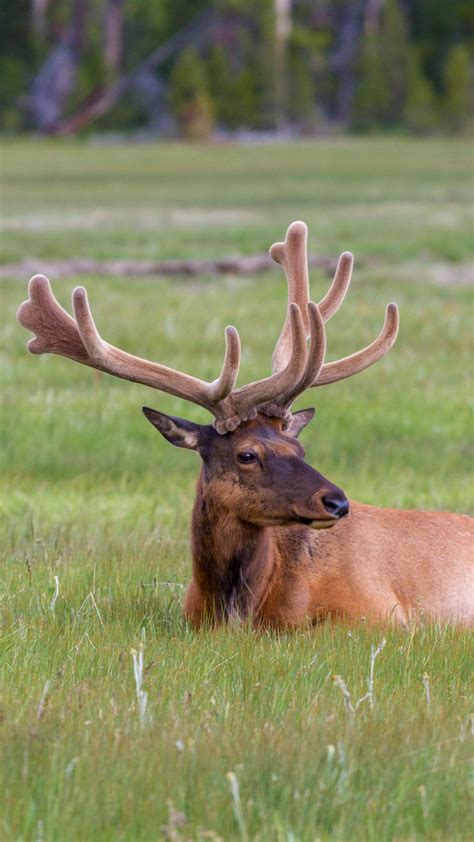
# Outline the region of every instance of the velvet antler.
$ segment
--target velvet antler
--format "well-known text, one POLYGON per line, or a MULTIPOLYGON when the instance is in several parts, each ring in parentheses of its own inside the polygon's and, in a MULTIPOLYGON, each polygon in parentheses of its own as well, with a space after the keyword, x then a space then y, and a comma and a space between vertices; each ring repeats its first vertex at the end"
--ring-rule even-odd
POLYGON ((301 314, 297 304, 292 304, 289 313, 290 352, 285 367, 269 377, 234 390, 240 363, 240 340, 237 330, 231 326, 225 328, 226 346, 223 365, 219 377, 211 383, 206 382, 163 365, 130 354, 108 343, 100 336, 92 316, 85 288, 77 287, 72 293, 74 320, 58 303, 45 276, 35 275, 29 283, 29 299, 19 306, 17 317, 19 323, 37 335, 28 344, 28 350, 34 354, 55 353, 124 379, 141 383, 184 399, 206 408, 214 415, 216 428, 220 434, 235 429, 240 422, 255 415, 259 402, 275 400, 282 391, 286 393, 294 382, 300 378, 306 362, 306 338, 301 314))
POLYGON ((332 285, 318 306, 310 301, 306 250, 307 230, 305 223, 295 222, 290 226, 284 243, 276 243, 271 250, 272 258, 283 265, 288 279, 288 305, 284 326, 273 355, 272 374, 268 377, 235 389, 240 363, 240 340, 236 327, 228 326, 225 331, 226 344, 222 368, 217 380, 207 382, 168 367, 133 355, 110 344, 100 336, 91 313, 86 290, 82 287, 75 287, 72 298, 74 319, 63 309, 54 296, 48 279, 42 275, 33 276, 29 284, 29 298, 19 308, 17 317, 20 324, 36 335, 28 344, 28 350, 34 354, 55 353, 121 378, 140 383, 189 401, 205 408, 214 416, 216 430, 222 434, 233 430, 243 421, 255 416, 259 409, 269 415, 285 416, 296 397, 309 387, 333 382, 350 376, 372 364, 389 350, 395 340, 398 328, 398 312, 395 304, 388 305, 384 327, 375 341, 366 348, 344 359, 324 364, 326 345, 324 324, 341 305, 350 282, 353 258, 348 252, 341 256, 332 285))
MULTIPOLYGON (((260 408, 269 415, 284 415, 298 395, 310 387, 324 385, 352 376, 370 366, 387 353, 396 340, 399 324, 398 308, 393 302, 387 305, 384 324, 380 334, 371 344, 349 356, 329 363, 324 363, 326 341, 324 323, 330 319, 342 304, 351 281, 353 258, 348 251, 340 256, 334 278, 328 291, 317 306, 309 300, 309 285, 307 255, 307 227, 304 222, 296 221, 289 226, 284 242, 274 244, 269 251, 272 258, 284 267, 288 285, 288 304, 296 303, 301 310, 309 343, 308 355, 305 370, 299 382, 295 382, 288 393, 281 393, 278 399, 260 408)), ((291 338, 287 316, 272 357, 272 371, 276 372, 285 364, 289 351, 291 338)))

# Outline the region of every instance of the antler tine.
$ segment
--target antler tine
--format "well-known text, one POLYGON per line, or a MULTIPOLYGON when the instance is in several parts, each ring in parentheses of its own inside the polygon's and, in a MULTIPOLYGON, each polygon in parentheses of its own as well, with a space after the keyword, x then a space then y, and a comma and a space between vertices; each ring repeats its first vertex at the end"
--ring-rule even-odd
POLYGON ((383 328, 378 336, 370 345, 347 357, 325 364, 312 385, 317 386, 329 384, 349 377, 366 369, 377 361, 388 352, 393 345, 397 337, 399 326, 399 314, 397 305, 390 302, 387 306, 383 328))
POLYGON ((288 413, 289 408, 297 396, 313 385, 323 365, 326 351, 326 342, 325 325, 317 305, 313 302, 308 303, 308 312, 310 332, 310 342, 305 367, 301 378, 292 384, 289 390, 279 395, 277 399, 260 407, 259 410, 270 416, 278 416, 285 417, 288 413))
MULTIPOLYGON (((289 226, 284 242, 275 243, 270 250, 271 257, 283 266, 287 277, 288 287, 288 303, 294 302, 298 304, 302 312, 307 335, 309 335, 310 327, 308 312, 309 294, 309 281, 307 255, 307 238, 308 230, 306 224, 300 221, 296 221, 289 226)), ((344 299, 350 284, 353 265, 353 255, 349 252, 345 252, 340 256, 332 283, 328 291, 319 303, 318 307, 324 322, 328 321, 340 307, 344 299)), ((272 361, 272 370, 277 371, 284 366, 290 352, 288 314, 274 351, 272 361)))
MULTIPOLYGON (((286 395, 282 394, 273 404, 268 404, 264 410, 270 415, 272 411, 281 415, 282 406, 288 408, 293 400, 307 388, 311 386, 322 385, 346 378, 363 370, 377 361, 391 348, 397 337, 399 323, 398 310, 395 304, 388 304, 383 328, 378 337, 367 347, 343 359, 324 364, 325 338, 324 322, 328 321, 341 306, 350 284, 354 259, 350 252, 341 253, 331 286, 317 306, 309 302, 309 285, 306 250, 307 242, 307 226, 302 222, 294 222, 289 227, 284 242, 274 244, 270 250, 271 257, 284 267, 288 283, 288 302, 295 301, 307 316, 305 326, 312 336, 305 371, 301 379, 292 386, 286 395)), ((288 313, 283 328, 275 348, 272 362, 273 370, 278 371, 287 359, 289 351, 288 313)))
POLYGON ((29 340, 27 347, 29 352, 33 354, 52 353, 63 355, 85 364, 89 364, 87 352, 84 347, 74 319, 63 309, 54 296, 48 278, 43 275, 36 275, 31 278, 28 286, 29 298, 19 306, 17 313, 17 320, 21 325, 35 334, 34 338, 29 340))
MULTIPOLYGON (((306 336, 310 329, 308 313, 309 289, 309 283, 307 259, 307 238, 308 230, 306 224, 301 221, 295 221, 288 228, 284 242, 275 243, 270 249, 270 255, 274 261, 280 263, 283 267, 288 281, 288 307, 291 303, 295 303, 300 307, 306 336)), ((275 347, 272 358, 272 373, 278 372, 286 365, 291 351, 289 313, 289 308, 287 312, 282 331, 275 347)))
POLYGON ((102 339, 95 325, 88 301, 87 291, 84 287, 80 286, 74 289, 72 295, 72 304, 77 326, 83 343, 88 353, 91 363, 102 366, 107 352, 107 344, 102 339))
POLYGON ((221 372, 217 380, 210 384, 209 394, 212 401, 217 402, 222 400, 229 396, 233 390, 239 373, 241 348, 239 334, 235 327, 231 326, 227 326, 225 332, 226 346, 224 360, 221 372))
POLYGON ((93 365, 120 377, 142 383, 198 404, 208 409, 215 415, 216 404, 231 393, 237 377, 240 363, 240 339, 237 331, 233 326, 226 329, 226 348, 223 366, 219 377, 211 384, 170 368, 166 366, 137 357, 113 346, 102 339, 94 322, 88 301, 86 288, 78 286, 73 292, 73 306, 78 328, 83 342, 88 352, 93 365))
POLYGON ((326 351, 326 336, 324 320, 318 306, 313 302, 309 302, 308 306, 308 310, 310 333, 309 349, 305 369, 301 378, 284 398, 285 405, 289 408, 295 399, 314 383, 323 367, 326 351))
POLYGON ((285 368, 262 380, 252 383, 240 388, 231 395, 231 401, 240 417, 246 417, 249 412, 262 404, 275 401, 282 395, 287 394, 302 377, 307 361, 306 335, 301 310, 297 304, 290 303, 288 310, 291 344, 290 356, 285 368))
POLYGON ((134 356, 108 343, 100 336, 91 313, 85 288, 77 287, 73 293, 73 307, 76 321, 59 305, 52 292, 48 278, 38 275, 31 279, 29 286, 29 299, 18 308, 17 319, 21 325, 37 334, 27 347, 33 353, 56 353, 124 379, 138 382, 185 399, 204 407, 217 417, 220 402, 231 393, 237 377, 240 361, 240 341, 236 329, 230 326, 226 330, 226 348, 223 366, 219 377, 211 384, 160 364, 134 356))
POLYGON ((321 300, 318 305, 322 317, 325 323, 332 317, 342 304, 350 284, 352 275, 353 263, 353 255, 349 252, 345 252, 340 255, 334 277, 329 290, 321 300))

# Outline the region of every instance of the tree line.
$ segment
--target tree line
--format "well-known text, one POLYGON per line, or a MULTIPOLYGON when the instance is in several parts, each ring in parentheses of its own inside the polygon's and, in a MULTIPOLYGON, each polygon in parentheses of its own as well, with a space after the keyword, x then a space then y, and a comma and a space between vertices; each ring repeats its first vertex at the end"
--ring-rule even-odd
POLYGON ((418 134, 467 131, 472 121, 471 81, 474 5, 466 0, 321 0, 190 0, 16 0, 14 8, 2 3, 0 14, 0 126, 3 132, 35 131, 52 134, 149 128, 165 136, 179 135, 204 140, 217 131, 288 131, 300 135, 339 130, 363 132, 404 131, 418 134))

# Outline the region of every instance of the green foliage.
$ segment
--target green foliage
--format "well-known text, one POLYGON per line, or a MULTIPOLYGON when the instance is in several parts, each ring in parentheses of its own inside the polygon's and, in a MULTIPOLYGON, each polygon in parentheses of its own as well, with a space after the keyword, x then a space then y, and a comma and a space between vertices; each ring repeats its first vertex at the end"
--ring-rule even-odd
POLYGON ((377 35, 369 34, 364 39, 361 55, 358 87, 354 100, 352 115, 352 125, 354 129, 362 131, 377 129, 385 124, 390 113, 390 95, 385 74, 385 62, 382 45, 377 35))
POLYGON ((467 48, 461 44, 452 48, 447 59, 444 71, 444 118, 448 129, 453 132, 463 131, 472 121, 471 67, 470 57, 467 48))
POLYGON ((439 110, 436 95, 429 81, 423 74, 417 54, 412 50, 410 57, 407 84, 408 90, 403 113, 403 121, 407 128, 415 134, 423 135, 433 132, 439 124, 439 110))
POLYGON ((383 10, 381 36, 381 48, 383 53, 384 77, 389 93, 389 103, 385 121, 387 125, 397 125, 400 121, 407 93, 408 85, 409 53, 409 35, 403 10, 398 0, 386 0, 383 10))
POLYGON ((169 18, 172 8, 169 3, 159 2, 149 2, 149 0, 127 0, 124 4, 125 48, 124 60, 126 69, 131 70, 170 35, 171 22, 169 18))
POLYGON ((233 103, 234 121, 234 127, 242 126, 249 127, 258 125, 259 117, 259 102, 258 89, 255 78, 255 74, 250 67, 244 67, 237 76, 235 83, 233 103))
MULTIPOLYGON (((0 281, 0 441, 0 561, 1 565, 0 706, 0 837, 7 842, 148 842, 167 838, 204 842, 245 838, 237 822, 228 773, 236 775, 246 839, 264 842, 391 842, 395 840, 467 840, 472 836, 470 803, 472 637, 468 631, 414 625, 408 632, 359 624, 325 624, 291 634, 261 634, 235 627, 194 634, 181 619, 183 592, 190 575, 188 521, 198 467, 196 455, 167 445, 140 415, 143 402, 203 422, 208 414, 186 402, 102 375, 54 355, 34 357, 26 353, 27 333, 15 323, 15 311, 26 292, 26 277, 0 281), (331 676, 342 675, 355 702, 366 693, 371 644, 378 645, 384 635, 388 641, 375 666, 375 709, 363 702, 352 719, 331 676), (150 722, 141 728, 130 651, 143 645, 150 722), (429 674, 430 706, 422 678, 429 674)), ((385 359, 352 380, 308 392, 299 405, 318 404, 317 418, 302 435, 308 460, 355 498, 382 505, 463 510, 471 496, 471 290, 458 283, 470 268, 472 151, 468 139, 345 139, 254 147, 159 144, 88 144, 73 140, 3 143, 3 259, 35 257, 38 271, 54 257, 205 257, 261 251, 282 237, 289 220, 303 217, 310 225, 309 251, 330 257, 349 247, 357 256, 352 288, 339 314, 327 325, 331 360, 368 343, 380 328, 384 303, 393 298, 401 305, 401 331, 396 345, 385 359)), ((224 324, 236 323, 243 340, 242 382, 265 376, 287 301, 282 267, 256 277, 143 278, 88 277, 86 283, 101 333, 115 344, 211 380, 222 364, 224 324)), ((66 308, 72 287, 85 279, 60 277, 52 286, 66 308)), ((317 301, 331 281, 317 268, 310 280, 317 301)))
POLYGON ((215 114, 218 124, 228 127, 235 128, 238 124, 235 113, 235 81, 230 71, 229 63, 222 45, 214 45, 210 51, 206 63, 206 69, 208 86, 209 92, 215 105, 215 114))
POLYGON ((107 74, 107 69, 104 62, 104 57, 100 45, 98 44, 89 43, 88 47, 81 59, 78 68, 74 93, 68 105, 68 111, 73 112, 87 97, 93 91, 95 92, 105 87, 108 81, 107 74))
POLYGON ((17 132, 22 126, 22 115, 17 101, 22 95, 24 91, 25 81, 25 68, 23 62, 16 57, 8 55, 0 58, 0 129, 6 132, 17 132))
MULTIPOLYGON (((302 134, 314 132, 320 125, 334 120, 361 132, 405 129, 417 133, 446 130, 450 132, 465 131, 467 125, 468 45, 474 22, 474 6, 466 0, 385 0, 378 14, 368 15, 368 0, 363 0, 358 13, 348 0, 292 3, 290 36, 280 41, 276 34, 275 0, 208 0, 165 0, 156 4, 143 0, 128 0, 123 5, 123 51, 120 72, 128 72, 198 18, 214 13, 206 38, 204 22, 199 37, 199 53, 206 66, 208 85, 185 105, 177 119, 181 132, 197 138, 210 135, 214 115, 219 126, 233 130, 243 127, 272 130, 290 123, 302 134), (417 53, 418 67, 414 68, 411 54, 417 53), (442 108, 434 101, 444 99, 442 108)), ((74 14, 83 19, 84 33, 73 93, 63 109, 70 113, 112 81, 103 59, 106 0, 88 0, 83 6, 62 0, 47 4, 44 35, 33 32, 30 0, 18 0, 12 13, 4 2, 0 15, 1 48, 0 53, 0 131, 17 130, 24 127, 28 89, 45 60, 70 29, 74 14)), ((153 80, 148 77, 146 90, 131 86, 113 109, 94 124, 98 131, 133 128, 149 124, 164 129, 170 124, 163 103, 177 57, 173 53, 156 68, 158 79, 153 91, 153 80)))
POLYGON ((438 94, 442 92, 444 69, 447 57, 453 45, 461 41, 466 45, 471 41, 474 28, 474 6, 471 0, 412 0, 404 6, 408 11, 413 42, 423 57, 424 70, 438 94))
POLYGON ((210 93, 215 104, 217 120, 224 128, 236 129, 240 127, 270 128, 275 126, 277 105, 273 7, 272 0, 266 0, 255 7, 251 2, 224 0, 220 5, 223 30, 227 33, 224 44, 215 44, 208 52, 207 67, 210 93))
POLYGON ((289 41, 288 59, 289 81, 288 116, 290 120, 304 131, 311 132, 315 127, 316 103, 315 85, 313 65, 317 51, 314 40, 302 27, 297 27, 293 32, 289 41))
POLYGON ((208 92, 205 65, 196 50, 192 47, 188 47, 180 53, 170 76, 170 101, 179 126, 185 137, 194 140, 206 140, 210 136, 213 126, 213 104, 208 92))
POLYGON ((255 60, 254 64, 260 111, 257 128, 273 129, 277 126, 286 104, 285 100, 286 92, 278 90, 278 81, 273 0, 267 0, 261 4, 255 48, 255 60))
POLYGON ((0 3, 0 50, 1 58, 10 57, 16 57, 17 61, 23 64, 24 69, 32 66, 37 48, 36 40, 31 30, 31 0, 16 0, 14 7, 6 3, 0 3))
MULTIPOLYGON (((206 6, 202 0, 165 0, 161 3, 151 4, 145 0, 139 0, 146 5, 151 5, 162 6, 163 19, 165 23, 166 29, 165 35, 168 37, 172 35, 203 11, 206 6)), ((159 10, 155 10, 154 15, 160 14, 159 10)), ((212 0, 209 0, 209 8, 212 4, 212 0)))
POLYGON ((408 33, 404 16, 398 0, 388 0, 384 6, 380 31, 368 33, 364 38, 362 50, 358 91, 354 102, 353 123, 355 128, 364 130, 371 129, 389 128, 400 124, 408 89, 409 47, 408 33))
POLYGON ((216 45, 210 52, 206 64, 209 91, 214 104, 217 122, 225 128, 236 129, 240 126, 254 126, 258 121, 258 109, 259 101, 254 69, 249 65, 243 67, 236 70, 231 68, 230 63, 222 46, 216 45))
POLYGON ((17 132, 24 127, 24 115, 21 101, 25 96, 32 71, 42 56, 36 39, 30 30, 30 0, 18 0, 13 9, 8 3, 0 3, 0 131, 11 133, 17 132))

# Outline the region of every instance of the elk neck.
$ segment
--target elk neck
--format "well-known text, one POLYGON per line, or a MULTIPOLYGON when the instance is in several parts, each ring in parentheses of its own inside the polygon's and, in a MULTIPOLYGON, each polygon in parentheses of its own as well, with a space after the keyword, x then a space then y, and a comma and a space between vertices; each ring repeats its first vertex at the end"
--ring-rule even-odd
POLYGON ((207 488, 203 469, 200 470, 192 517, 192 547, 194 579, 207 604, 212 606, 214 611, 221 616, 234 616, 243 619, 258 612, 269 591, 276 568, 276 557, 271 529, 239 520, 234 513, 220 503, 207 488))

